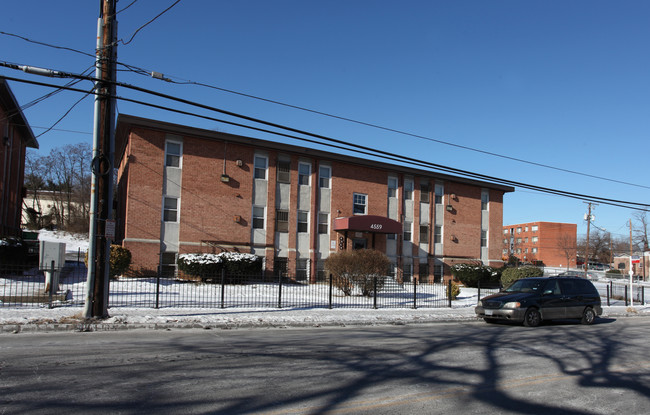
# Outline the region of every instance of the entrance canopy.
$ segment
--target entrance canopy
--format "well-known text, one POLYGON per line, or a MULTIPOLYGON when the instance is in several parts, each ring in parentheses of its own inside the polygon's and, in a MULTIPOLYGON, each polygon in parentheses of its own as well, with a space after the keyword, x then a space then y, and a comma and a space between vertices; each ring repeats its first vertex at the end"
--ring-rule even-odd
POLYGON ((356 215, 358 216, 343 217, 334 219, 334 225, 333 229, 336 231, 354 231, 389 234, 398 234, 402 232, 402 224, 389 218, 375 215, 356 215))

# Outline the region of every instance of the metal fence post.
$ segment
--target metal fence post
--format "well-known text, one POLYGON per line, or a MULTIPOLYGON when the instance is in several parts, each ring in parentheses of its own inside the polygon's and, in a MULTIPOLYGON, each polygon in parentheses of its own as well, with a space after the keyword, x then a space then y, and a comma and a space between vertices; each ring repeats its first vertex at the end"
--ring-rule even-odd
POLYGON ((278 276, 279 274, 279 282, 278 301, 278 308, 282 308, 281 304, 282 298, 282 271, 279 271, 278 276))
POLYGON ((333 287, 333 277, 331 273, 329 275, 329 309, 332 309, 332 305, 333 287))
POLYGON ((607 302, 607 306, 610 306, 610 286, 608 285, 606 285, 606 294, 607 302))
POLYGON ((451 278, 448 282, 448 290, 447 294, 448 298, 448 304, 449 308, 452 308, 452 281, 451 278))
POLYGON ((160 290, 161 269, 159 267, 156 278, 156 291, 155 304, 155 308, 158 309, 159 308, 160 290))
POLYGON ((50 280, 49 295, 49 308, 52 309, 53 307, 53 294, 55 282, 57 285, 57 291, 58 289, 58 278, 54 278, 54 272, 55 262, 53 259, 51 262, 50 280))
POLYGON ((481 282, 479 278, 477 288, 478 288, 477 297, 477 304, 479 300, 480 302, 481 296, 481 282))
POLYGON ((417 309, 417 285, 414 279, 413 284, 414 288, 413 293, 413 309, 417 309))
POLYGON ((221 288, 220 297, 221 309, 225 308, 225 303, 224 305, 225 297, 225 266, 221 271, 221 288))
POLYGON ((628 304, 628 287, 626 284, 624 287, 624 292, 625 306, 629 305, 628 304))
POLYGON ((373 279, 373 305, 374 309, 377 309, 377 276, 374 276, 373 279))

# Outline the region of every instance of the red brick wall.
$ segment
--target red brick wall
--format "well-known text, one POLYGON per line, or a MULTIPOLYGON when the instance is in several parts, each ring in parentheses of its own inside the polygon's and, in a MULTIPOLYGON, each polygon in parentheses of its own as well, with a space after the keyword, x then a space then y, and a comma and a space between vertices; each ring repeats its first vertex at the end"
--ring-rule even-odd
MULTIPOLYGON (((179 239, 180 253, 201 251, 201 241, 210 241, 246 252, 250 249, 254 161, 255 147, 186 135, 183 139, 182 182, 179 217, 180 221, 179 239), (229 182, 221 182, 221 176, 224 172, 224 163, 229 182)), ((165 132, 133 128, 121 167, 119 181, 124 245, 132 251, 135 267, 148 267, 155 270, 158 265, 160 244, 165 132)), ((338 240, 340 235, 332 229, 333 218, 353 215, 353 196, 354 192, 367 194, 367 214, 386 216, 388 207, 387 186, 389 174, 398 175, 400 187, 404 182, 404 174, 329 159, 332 174, 331 185, 331 205, 330 240, 338 240)), ((455 199, 445 198, 454 208, 452 212, 444 211, 444 257, 455 257, 454 263, 480 259, 481 211, 481 188, 473 185, 447 181, 444 188, 447 194, 455 194, 455 199)), ((298 186, 298 163, 301 159, 312 163, 312 229, 311 250, 317 246, 317 218, 318 160, 291 154, 292 171, 289 228, 289 260, 295 259, 298 186)), ((265 150, 268 157, 268 177, 266 246, 273 248, 275 238, 276 172, 278 152, 274 150, 265 150)), ((492 190, 490 194, 490 259, 501 258, 502 191, 492 190)), ((420 178, 415 176, 413 232, 414 251, 403 254, 410 256, 416 255, 419 238, 419 218, 420 178)), ((386 251, 386 234, 374 234, 375 249, 386 251)), ((274 249, 266 249, 267 267, 273 264, 274 249)), ((433 195, 434 179, 430 183, 430 208, 432 213, 435 208, 433 195)), ((373 233, 363 233, 369 247, 373 246, 373 233)), ((355 232, 348 232, 348 247, 355 236, 355 232)), ((399 256, 403 237, 399 234, 397 246, 399 256)), ((414 275, 418 272, 417 264, 414 264, 414 275)), ((403 187, 398 194, 403 198, 403 187)), ((403 201, 399 211, 403 214, 403 201)))

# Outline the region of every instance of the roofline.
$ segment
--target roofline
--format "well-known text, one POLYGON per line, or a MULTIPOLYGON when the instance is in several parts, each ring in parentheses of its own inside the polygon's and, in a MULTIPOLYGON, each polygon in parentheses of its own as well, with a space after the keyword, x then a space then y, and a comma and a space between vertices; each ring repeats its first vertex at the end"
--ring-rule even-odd
POLYGON ((255 147, 266 148, 286 152, 296 153, 311 157, 316 157, 387 170, 397 171, 418 176, 425 176, 480 186, 482 187, 500 190, 504 192, 514 192, 514 187, 478 180, 420 169, 350 156, 299 146, 275 142, 267 140, 209 130, 124 114, 119 114, 117 119, 116 136, 116 144, 119 138, 122 138, 122 148, 116 148, 116 155, 119 154, 120 160, 116 160, 116 166, 124 155, 125 138, 130 126, 138 126, 189 136, 195 136, 201 138, 225 140, 255 147))
POLYGON ((0 100, 4 101, 8 104, 7 107, 8 112, 16 112, 13 115, 8 117, 11 122, 21 131, 21 135, 24 136, 25 142, 27 147, 38 149, 39 145, 37 140, 12 91, 4 77, 0 77, 0 100))

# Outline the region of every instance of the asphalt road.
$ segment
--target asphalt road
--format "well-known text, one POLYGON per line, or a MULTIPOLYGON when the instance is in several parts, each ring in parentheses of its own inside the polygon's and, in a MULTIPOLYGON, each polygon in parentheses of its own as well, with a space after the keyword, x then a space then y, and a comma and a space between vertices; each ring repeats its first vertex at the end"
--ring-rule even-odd
POLYGON ((286 414, 427 414, 542 413, 565 414, 650 414, 650 358, 647 341, 650 337, 650 318, 599 319, 599 323, 589 327, 567 322, 547 324, 534 329, 511 325, 490 325, 479 322, 397 326, 282 329, 202 330, 135 330, 87 333, 69 332, 12 334, 0 334, 0 414, 78 413, 89 414, 226 414, 249 413, 286 414))

